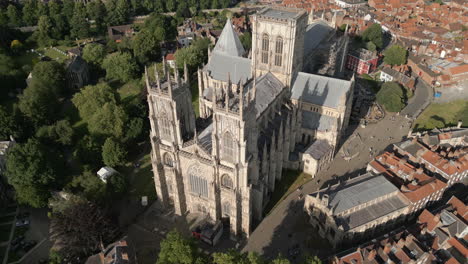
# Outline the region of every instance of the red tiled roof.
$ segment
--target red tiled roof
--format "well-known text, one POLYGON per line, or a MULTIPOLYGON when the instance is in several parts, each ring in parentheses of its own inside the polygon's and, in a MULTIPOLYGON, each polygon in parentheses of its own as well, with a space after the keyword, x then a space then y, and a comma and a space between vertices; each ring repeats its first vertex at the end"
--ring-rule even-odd
POLYGON ((464 64, 466 65, 463 65, 455 67, 450 68, 449 71, 451 75, 455 75, 464 73, 468 73, 468 64, 464 64))
POLYGON ((468 206, 467 206, 461 201, 456 197, 454 196, 450 198, 451 199, 447 202, 450 204, 456 209, 457 213, 457 215, 461 216, 463 218, 468 222, 468 206))
POLYGON ((419 215, 418 219, 418 223, 424 224, 426 228, 430 231, 433 231, 437 225, 439 223, 436 220, 434 215, 426 209, 424 209, 424 211, 419 215))
POLYGON ((165 61, 170 61, 175 60, 175 56, 174 53, 169 53, 170 54, 167 54, 165 59, 167 60, 165 61))

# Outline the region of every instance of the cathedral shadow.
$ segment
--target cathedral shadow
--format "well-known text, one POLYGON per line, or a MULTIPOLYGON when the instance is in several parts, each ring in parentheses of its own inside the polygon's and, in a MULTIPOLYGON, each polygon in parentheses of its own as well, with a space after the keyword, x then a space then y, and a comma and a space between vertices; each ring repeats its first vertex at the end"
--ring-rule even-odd
MULTIPOLYGON (((297 197, 288 204, 284 214, 277 217, 282 217, 282 221, 273 231, 273 233, 269 243, 261 249, 266 260, 271 261, 280 255, 288 259, 293 263, 303 263, 306 256, 317 256, 323 258, 327 256, 330 252, 331 247, 328 242, 320 237, 317 232, 308 222, 308 215, 303 211, 304 203, 304 199, 297 197)), ((267 237, 269 234, 265 234, 267 237)))

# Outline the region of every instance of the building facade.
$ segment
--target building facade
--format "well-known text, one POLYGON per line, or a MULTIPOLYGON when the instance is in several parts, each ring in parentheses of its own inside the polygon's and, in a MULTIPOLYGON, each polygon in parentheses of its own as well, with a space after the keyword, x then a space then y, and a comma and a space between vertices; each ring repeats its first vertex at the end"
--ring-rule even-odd
POLYGON ((367 74, 371 72, 376 69, 378 62, 378 57, 375 53, 368 50, 362 49, 361 49, 357 51, 353 51, 348 54, 346 66, 349 70, 353 71, 359 74, 367 74))
POLYGON ((310 144, 323 134, 334 148, 342 130, 346 128, 352 100, 353 82, 300 72, 303 68, 304 48, 308 17, 305 11, 294 9, 265 8, 252 16, 252 59, 246 58, 246 53, 229 19, 214 49, 209 51, 208 64, 198 70, 199 106, 200 118, 196 119, 192 106, 188 73, 186 69, 183 78, 176 72, 172 76, 164 65, 163 77, 156 71, 153 79, 146 73, 151 128, 152 160, 157 197, 164 205, 173 207, 178 215, 189 212, 203 215, 214 221, 221 219, 229 223, 231 235, 250 235, 254 223, 263 219, 263 211, 275 187, 275 183, 282 178, 282 169, 290 166, 290 154, 296 151, 296 145, 306 138, 305 131, 309 133, 308 141, 303 143, 310 144), (302 101, 316 102, 316 119, 304 118, 302 101), (322 118, 333 120, 324 130, 314 133, 313 122, 317 122, 315 131, 323 121, 322 118), (310 124, 308 128, 303 128, 304 123, 310 124))

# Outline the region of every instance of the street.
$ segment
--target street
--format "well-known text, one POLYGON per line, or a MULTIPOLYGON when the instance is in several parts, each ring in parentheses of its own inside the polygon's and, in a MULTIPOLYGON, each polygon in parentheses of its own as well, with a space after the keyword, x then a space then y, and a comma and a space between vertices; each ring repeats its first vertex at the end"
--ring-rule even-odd
POLYGON ((331 253, 330 248, 314 231, 307 223, 307 216, 302 212, 303 200, 298 198, 300 193, 306 194, 314 192, 329 185, 363 173, 369 161, 384 150, 391 144, 401 141, 408 133, 411 126, 410 121, 403 116, 388 113, 386 117, 378 123, 369 125, 365 128, 359 127, 350 135, 326 170, 320 172, 316 178, 303 185, 303 189, 292 193, 275 208, 259 225, 250 236, 243 251, 255 251, 269 258, 274 258, 278 254, 289 257, 289 249, 296 244, 300 245, 301 250, 297 259, 291 258, 294 263, 307 253, 312 255, 316 254, 323 257, 331 253))
POLYGON ((413 97, 409 99, 407 107, 406 107, 401 111, 401 115, 405 116, 406 115, 411 118, 415 119, 432 101, 433 95, 433 89, 426 83, 420 78, 419 78, 417 82, 415 92, 413 97))

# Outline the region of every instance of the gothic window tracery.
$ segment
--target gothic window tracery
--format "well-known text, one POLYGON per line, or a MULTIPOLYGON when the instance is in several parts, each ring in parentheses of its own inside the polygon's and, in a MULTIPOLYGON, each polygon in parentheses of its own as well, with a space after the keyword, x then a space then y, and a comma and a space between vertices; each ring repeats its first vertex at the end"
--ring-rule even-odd
POLYGON ((268 64, 268 60, 269 44, 269 36, 267 34, 263 34, 262 39, 262 46, 261 59, 262 63, 267 64, 268 64))
POLYGON ((208 183, 206 179, 202 177, 202 173, 199 167, 195 165, 194 165, 189 168, 188 173, 190 190, 191 192, 203 197, 208 198, 208 183))
POLYGON ((230 176, 226 174, 224 174, 221 178, 221 182, 222 186, 227 188, 231 189, 233 188, 233 184, 232 180, 230 176))
POLYGON ((233 161, 235 158, 235 153, 236 147, 235 149, 235 144, 234 140, 232 136, 229 132, 225 132, 222 139, 223 145, 222 151, 223 155, 224 158, 229 161, 233 161))
POLYGON ((171 122, 166 117, 162 116, 158 119, 158 120, 160 135, 163 138, 170 139, 171 135, 171 122))
POLYGON ((283 39, 282 37, 278 37, 276 40, 275 49, 275 66, 282 66, 282 62, 283 48, 283 39))

